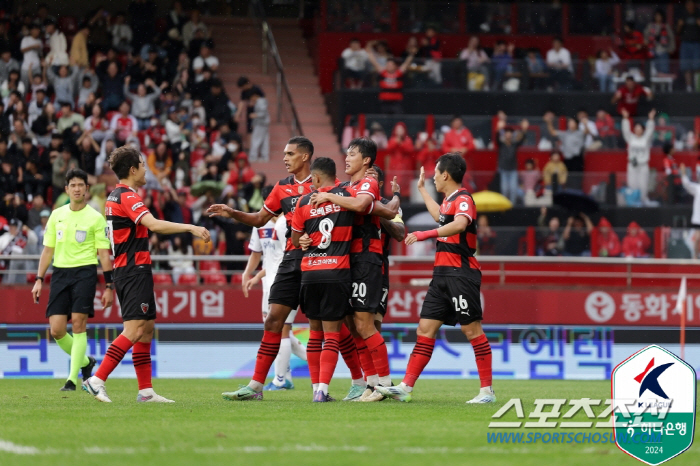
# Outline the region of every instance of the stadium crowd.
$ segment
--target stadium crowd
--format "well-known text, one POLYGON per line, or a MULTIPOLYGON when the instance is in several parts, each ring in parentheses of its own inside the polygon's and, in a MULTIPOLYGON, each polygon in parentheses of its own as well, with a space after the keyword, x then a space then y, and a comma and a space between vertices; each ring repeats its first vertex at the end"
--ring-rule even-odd
MULTIPOLYGON (((256 211, 261 208, 265 175, 252 170, 249 160, 269 159, 267 104, 262 90, 243 76, 237 80, 240 96, 234 104, 216 73, 219 66, 211 33, 197 10, 186 11, 178 0, 164 16, 157 16, 154 2, 134 0, 126 11, 92 10, 82 18, 56 17, 46 4, 39 4, 34 12, 19 9, 0 20, 0 226, 6 233, 0 237, 0 255, 40 252, 44 228, 51 209, 69 203, 64 188, 66 171, 78 167, 89 173, 90 204, 103 213, 106 197, 118 182, 107 161, 112 150, 126 144, 139 148, 147 162, 147 184, 143 192, 146 205, 157 219, 204 225, 216 232, 213 245, 189 244, 189 236, 180 238, 152 235, 150 242, 154 255, 176 251, 183 254, 245 254, 250 228, 233 222, 201 216, 215 200, 239 209, 256 211)), ((190 271, 190 261, 158 262, 154 267, 190 271)), ((30 271, 33 267, 13 260, 11 266, 30 271)), ((17 274, 14 279, 24 283, 25 276, 17 274)))

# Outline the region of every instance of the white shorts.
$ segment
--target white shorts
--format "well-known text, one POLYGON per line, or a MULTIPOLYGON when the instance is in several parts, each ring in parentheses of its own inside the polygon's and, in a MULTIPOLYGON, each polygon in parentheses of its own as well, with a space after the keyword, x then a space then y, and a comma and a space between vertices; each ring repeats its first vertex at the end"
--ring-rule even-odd
MULTIPOLYGON (((269 312, 270 306, 269 301, 270 287, 265 287, 264 285, 263 289, 262 308, 262 318, 263 322, 265 321, 269 312)), ((290 313, 285 322, 285 324, 293 324, 297 314, 298 309, 293 309, 290 313)))

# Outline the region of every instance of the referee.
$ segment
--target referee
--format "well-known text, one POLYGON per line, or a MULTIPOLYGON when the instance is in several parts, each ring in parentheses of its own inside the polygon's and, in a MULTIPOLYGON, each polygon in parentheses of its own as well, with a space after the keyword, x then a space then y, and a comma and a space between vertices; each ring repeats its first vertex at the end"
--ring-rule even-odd
POLYGON ((61 348, 71 357, 69 378, 60 391, 76 391, 78 372, 82 370, 83 382, 88 379, 96 362, 94 358, 86 356, 87 342, 86 326, 88 318, 94 316, 94 299, 97 282, 97 255, 101 263, 106 283, 106 288, 101 300, 104 308, 111 306, 113 301, 112 265, 110 259, 110 244, 107 234, 107 225, 104 216, 87 204, 85 198, 88 187, 88 174, 81 169, 71 169, 66 175, 66 192, 70 198, 70 203, 54 210, 47 223, 36 281, 32 290, 34 302, 38 304, 45 273, 54 258, 54 268, 46 316, 49 320, 51 334, 61 348), (67 320, 72 320, 73 336, 67 333, 67 320))

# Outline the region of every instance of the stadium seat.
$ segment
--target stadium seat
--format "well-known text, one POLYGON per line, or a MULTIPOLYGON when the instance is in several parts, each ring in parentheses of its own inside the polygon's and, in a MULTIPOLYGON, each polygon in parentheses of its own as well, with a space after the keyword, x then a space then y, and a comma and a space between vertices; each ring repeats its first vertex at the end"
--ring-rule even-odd
POLYGON ((233 274, 231 280, 231 284, 241 284, 242 282, 242 274, 233 274))
POLYGON ((205 284, 220 285, 227 285, 226 277, 221 273, 214 272, 210 273, 202 274, 205 284))
POLYGON ((154 283, 157 284, 173 284, 172 276, 170 274, 160 273, 155 273, 157 274, 153 274, 154 283))
POLYGON ((193 274, 184 274, 179 277, 178 282, 179 285, 193 285, 198 284, 199 281, 197 275, 193 274))
POLYGON ((204 260, 200 262, 200 271, 219 271, 221 270, 221 266, 219 261, 214 261, 204 260))

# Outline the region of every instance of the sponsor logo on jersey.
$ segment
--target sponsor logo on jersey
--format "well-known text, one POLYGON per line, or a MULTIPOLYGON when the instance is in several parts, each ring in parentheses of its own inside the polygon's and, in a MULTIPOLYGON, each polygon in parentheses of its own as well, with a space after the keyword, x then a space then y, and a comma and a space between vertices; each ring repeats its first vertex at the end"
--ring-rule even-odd
POLYGON ((139 202, 135 204, 134 204, 131 209, 135 212, 137 209, 144 206, 143 202, 139 202))
POLYGON ((461 202, 459 207, 461 211, 467 211, 469 207, 467 202, 461 202))
POLYGON ((311 209, 309 213, 310 217, 315 217, 322 216, 328 214, 332 212, 340 212, 341 208, 335 204, 328 205, 322 206, 315 209, 311 209))

